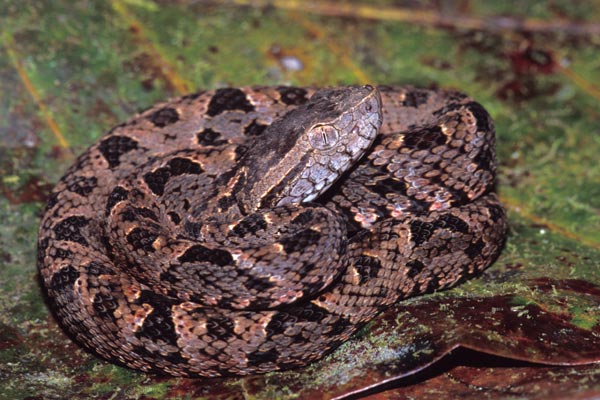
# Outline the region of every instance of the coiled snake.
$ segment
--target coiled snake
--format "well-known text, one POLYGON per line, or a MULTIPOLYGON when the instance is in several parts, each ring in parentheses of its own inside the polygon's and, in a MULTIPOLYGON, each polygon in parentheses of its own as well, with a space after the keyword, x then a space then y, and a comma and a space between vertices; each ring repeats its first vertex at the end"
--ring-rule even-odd
POLYGON ((38 246, 38 265, 43 286, 57 320, 73 339, 102 358, 139 370, 182 376, 215 376, 260 373, 305 365, 337 347, 366 322, 397 300, 453 285, 487 267, 499 254, 507 229, 505 213, 493 190, 496 165, 493 124, 483 107, 461 93, 405 87, 367 86, 318 90, 294 87, 226 88, 189 95, 157 105, 112 129, 80 156, 54 188, 41 223, 38 246))

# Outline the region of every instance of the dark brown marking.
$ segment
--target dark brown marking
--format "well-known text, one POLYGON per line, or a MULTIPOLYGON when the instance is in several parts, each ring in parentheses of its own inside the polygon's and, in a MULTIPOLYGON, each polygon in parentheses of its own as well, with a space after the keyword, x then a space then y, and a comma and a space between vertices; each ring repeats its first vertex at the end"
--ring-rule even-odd
POLYGON ((79 271, 69 264, 67 267, 63 267, 52 276, 49 287, 52 290, 57 291, 61 291, 67 289, 71 289, 76 281, 80 276, 79 271))
POLYGON ((306 209, 308 210, 304 211, 293 219, 292 219, 291 223, 294 224, 301 225, 299 226, 304 226, 313 221, 314 217, 314 211, 310 209, 306 209))
POLYGON ((485 146, 484 148, 480 149, 476 156, 473 158, 473 162, 477 164, 479 170, 484 171, 492 171, 495 167, 494 168, 495 162, 495 157, 493 149, 489 146, 485 146))
POLYGON ((176 225, 177 225, 181 222, 181 218, 180 215, 174 212, 170 212, 166 215, 168 215, 172 222, 176 225))
POLYGON ((258 351, 248 354, 247 358, 247 362, 249 366, 256 366, 271 362, 271 363, 275 363, 279 357, 279 353, 274 347, 266 351, 258 351))
MULTIPOLYGON (((244 284, 246 288, 257 293, 263 293, 277 286, 267 278, 260 278, 249 276, 244 284)), ((251 307, 261 309, 269 306, 271 300, 269 299, 265 300, 259 299, 252 302, 251 307)))
POLYGON ((157 234, 150 231, 144 228, 136 227, 127 235, 127 241, 136 249, 141 249, 148 252, 154 252, 155 250, 152 245, 158 236, 157 234))
POLYGON ((429 240, 433 233, 435 228, 434 224, 418 220, 412 220, 409 224, 411 235, 412 240, 417 248, 425 242, 429 240))
POLYGON ((470 229, 468 223, 457 217, 451 214, 442 214, 439 218, 435 223, 436 228, 448 229, 465 234, 469 233, 470 229))
POLYGON ((480 239, 479 239, 475 242, 471 242, 468 247, 469 248, 465 249, 465 253, 470 259, 474 259, 478 256, 481 255, 481 252, 485 246, 485 243, 480 239))
POLYGON ((446 190, 451 194, 453 199, 452 204, 458 205, 461 204, 465 204, 469 202, 470 200, 466 191, 462 190, 457 190, 452 187, 445 187, 446 190))
POLYGON ((58 202, 59 193, 57 192, 55 192, 51 194, 47 200, 45 208, 45 212, 47 212, 55 206, 58 202))
POLYGON ((176 157, 168 161, 166 165, 144 175, 144 180, 152 192, 156 195, 160 195, 164 194, 165 185, 171 177, 186 174, 200 174, 204 171, 199 164, 186 158, 176 157))
POLYGON ((138 149, 138 142, 126 136, 112 136, 100 142, 99 146, 97 147, 108 163, 110 168, 116 168, 120 163, 120 157, 125 154, 133 150, 138 149))
POLYGON ((251 214, 238 223, 232 230, 234 234, 242 237, 248 234, 254 234, 259 231, 267 229, 267 223, 262 215, 258 214, 251 214))
POLYGON ((206 328, 209 335, 214 338, 220 340, 226 341, 235 335, 234 330, 234 324, 233 320, 227 317, 221 316, 214 316, 207 319, 206 324, 206 328))
POLYGON ((176 109, 170 107, 166 107, 156 111, 149 116, 149 120, 156 126, 162 128, 169 125, 173 124, 179 120, 179 114, 176 109))
POLYGON ((506 217, 506 213, 502 206, 498 204, 489 204, 488 203, 487 208, 490 214, 491 218, 494 222, 497 222, 504 219, 506 217))
POLYGON ((149 172, 144 175, 144 180, 152 192, 156 195, 163 195, 165 186, 171 175, 169 168, 162 167, 152 171, 154 172, 149 172))
POLYGON ((85 265, 83 269, 90 275, 94 276, 107 275, 112 275, 112 272, 110 268, 101 263, 96 261, 93 261, 85 265))
POLYGON ((380 260, 374 257, 370 256, 364 256, 364 255, 357 258, 355 262, 353 263, 360 276, 360 285, 366 282, 370 279, 377 277, 379 271, 382 267, 380 260))
POLYGON ((439 278, 438 276, 431 274, 427 276, 427 283, 426 287, 424 291, 426 293, 432 292, 439 288, 440 287, 439 278))
POLYGON ((219 209, 225 211, 229 209, 235 204, 236 204, 236 200, 234 196, 230 195, 225 195, 219 199, 217 203, 219 209))
POLYGON ((201 245, 195 245, 188 249, 185 253, 178 258, 179 261, 183 263, 207 262, 221 266, 229 265, 233 265, 233 259, 230 253, 226 251, 218 249, 210 249, 201 245))
POLYGON ((179 157, 175 157, 167 163, 171 175, 174 176, 185 174, 200 174, 204 172, 200 165, 196 162, 186 158, 179 157))
POLYGON ((93 177, 87 177, 79 176, 70 181, 67 184, 67 189, 72 192, 79 194, 81 196, 86 196, 90 194, 97 185, 97 178, 92 176, 93 177))
POLYGON ((307 95, 307 91, 303 88, 295 87, 289 87, 284 86, 276 88, 280 94, 282 102, 287 105, 302 105, 308 101, 307 95))
POLYGON ((297 251, 300 252, 309 246, 316 245, 322 237, 321 233, 312 229, 303 229, 295 234, 281 239, 280 242, 284 249, 287 254, 289 254, 297 251))
POLYGON ((407 148, 421 150, 426 150, 438 146, 446 144, 447 137, 443 133, 439 126, 430 127, 406 133, 404 137, 403 145, 407 148))
POLYGON ((146 218, 156 222, 158 222, 158 217, 155 212, 147 208, 143 207, 134 207, 128 206, 119 214, 122 220, 126 222, 131 222, 146 218))
POLYGON ((416 108, 428 102, 429 96, 429 92, 415 89, 407 92, 405 98, 402 102, 402 106, 416 108))
POLYGON ((387 195, 393 193, 402 195, 407 196, 407 187, 406 183, 397 179, 390 177, 382 180, 376 180, 374 184, 369 187, 372 191, 379 194, 383 197, 386 198, 387 195))
POLYGON ((152 220, 158 222, 158 217, 154 211, 145 207, 138 207, 134 209, 137 215, 141 217, 147 218, 152 220))
POLYGON ((120 186, 116 186, 112 191, 108 197, 106 208, 106 215, 109 215, 113 207, 121 201, 126 199, 129 193, 129 191, 124 188, 120 186))
POLYGON ((89 221, 86 217, 80 216, 70 216, 57 223, 53 229, 55 233, 57 240, 63 240, 78 243, 87 247, 88 243, 82 231, 88 225, 89 221))
MULTIPOLYGON (((288 183, 284 180, 282 180, 275 185, 265 194, 260 202, 259 208, 261 209, 274 207, 280 198, 282 192, 288 187, 288 183)), ((305 161, 304 156, 300 162, 291 169, 287 175, 294 176, 298 175, 298 171, 302 170, 305 161)))
POLYGON ((37 264, 40 269, 42 265, 43 265, 46 254, 46 249, 47 251, 50 242, 49 237, 45 237, 44 239, 38 241, 37 254, 37 264))
POLYGON ((209 128, 207 128, 197 134, 198 143, 203 146, 219 146, 227 143, 227 140, 221 138, 221 134, 209 128))
POLYGON ((196 222, 192 222, 188 220, 185 220, 184 225, 184 229, 187 234, 194 238, 196 238, 200 235, 200 231, 202 227, 202 223, 196 222))
POLYGON ((71 251, 67 249, 60 248, 56 248, 55 251, 54 256, 57 258, 66 259, 64 260, 70 259, 73 255, 74 253, 71 251))
POLYGON ((178 336, 173 322, 172 313, 172 307, 175 302, 160 295, 147 290, 143 290, 138 300, 139 305, 147 304, 152 307, 152 312, 145 318, 141 328, 134 333, 139 338, 144 337, 158 343, 165 342, 173 346, 178 347, 178 336))
POLYGON ((105 318, 114 318, 114 311, 118 308, 118 304, 117 300, 113 297, 111 293, 113 289, 109 291, 100 291, 93 297, 92 301, 92 305, 95 311, 100 317, 105 318))
POLYGON ((222 89, 218 89, 213 96, 208 106, 207 113, 208 116, 215 116, 229 110, 237 110, 247 112, 254 111, 254 107, 248 100, 243 92, 236 88, 224 88, 222 89))
POLYGON ((415 260, 408 261, 405 265, 408 269, 407 275, 409 278, 413 278, 420 274, 427 267, 419 260, 415 260))
POLYGON ((260 124, 255 121, 254 121, 244 129, 244 133, 249 136, 258 136, 262 134, 265 130, 267 127, 267 125, 260 124))

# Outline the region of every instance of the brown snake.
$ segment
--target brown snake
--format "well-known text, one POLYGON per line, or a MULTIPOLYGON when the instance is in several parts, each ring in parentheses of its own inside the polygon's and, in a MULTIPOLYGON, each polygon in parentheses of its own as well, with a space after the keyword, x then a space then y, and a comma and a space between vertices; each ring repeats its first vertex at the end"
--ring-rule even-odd
POLYGON ((38 246, 38 266, 49 303, 60 324, 74 340, 104 359, 139 370, 182 376, 214 376, 262 373, 305 365, 337 347, 366 322, 400 299, 451 286, 487 267, 498 255, 507 231, 505 213, 493 190, 496 166, 494 128, 487 112, 469 97, 456 92, 405 87, 365 86, 319 90, 289 87, 230 88, 197 93, 159 104, 111 130, 82 154, 54 188, 41 223, 38 246))

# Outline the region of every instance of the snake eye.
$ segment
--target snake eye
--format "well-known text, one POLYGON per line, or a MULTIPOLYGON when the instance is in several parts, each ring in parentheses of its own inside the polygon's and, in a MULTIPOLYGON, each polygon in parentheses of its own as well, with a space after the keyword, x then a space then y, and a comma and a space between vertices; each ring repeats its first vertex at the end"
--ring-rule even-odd
POLYGON ((329 149, 336 145, 340 138, 339 131, 330 125, 319 125, 311 129, 308 134, 308 138, 311 146, 316 149, 321 150, 329 149))

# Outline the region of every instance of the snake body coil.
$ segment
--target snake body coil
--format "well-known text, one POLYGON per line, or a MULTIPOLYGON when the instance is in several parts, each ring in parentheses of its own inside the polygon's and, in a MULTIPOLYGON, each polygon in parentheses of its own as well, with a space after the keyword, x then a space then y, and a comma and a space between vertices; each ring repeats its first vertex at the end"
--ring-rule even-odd
POLYGON ((283 87, 228 88, 198 93, 159 104, 116 127, 85 151, 54 188, 41 223, 38 246, 38 268, 51 306, 61 326, 81 345, 107 360, 139 370, 182 376, 241 375, 287 369, 307 364, 337 347, 362 325, 399 299, 448 287, 483 270, 497 257, 507 231, 505 212, 493 191, 496 168, 493 125, 486 111, 470 98, 455 92, 404 87, 366 86, 326 89, 283 87))

